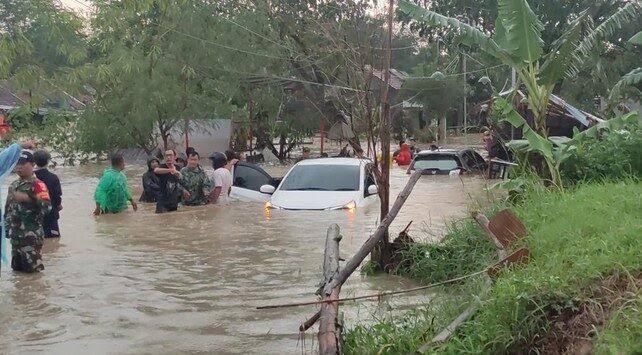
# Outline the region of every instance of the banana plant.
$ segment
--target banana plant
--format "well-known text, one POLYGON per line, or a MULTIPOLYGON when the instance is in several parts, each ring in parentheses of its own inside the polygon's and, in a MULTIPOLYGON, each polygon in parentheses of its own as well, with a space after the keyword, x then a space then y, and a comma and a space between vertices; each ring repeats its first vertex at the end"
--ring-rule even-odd
POLYGON ((548 47, 552 49, 548 53, 544 53, 544 43, 541 36, 544 26, 533 11, 526 0, 498 0, 498 16, 495 22, 494 34, 490 35, 477 28, 450 17, 425 9, 406 0, 400 0, 398 9, 415 20, 429 26, 440 27, 451 31, 458 36, 465 45, 477 47, 485 53, 510 66, 516 71, 520 84, 524 86, 528 105, 534 116, 534 129, 540 136, 547 137, 546 122, 549 98, 556 84, 565 79, 576 75, 582 62, 599 42, 611 35, 625 24, 638 20, 642 9, 640 2, 632 1, 622 7, 598 26, 594 28, 592 18, 587 10, 580 13, 568 26, 567 30, 548 47))
POLYGON ((510 102, 504 98, 496 97, 493 107, 494 114, 499 117, 500 121, 508 122, 515 127, 523 130, 524 140, 515 140, 507 143, 507 147, 516 152, 521 153, 529 153, 534 152, 541 156, 545 162, 549 172, 551 183, 559 188, 563 188, 560 171, 561 165, 574 153, 579 143, 588 138, 594 138, 604 131, 611 131, 632 125, 641 118, 637 111, 597 124, 586 130, 580 132, 575 129, 573 138, 559 137, 552 138, 543 136, 531 128, 510 102))

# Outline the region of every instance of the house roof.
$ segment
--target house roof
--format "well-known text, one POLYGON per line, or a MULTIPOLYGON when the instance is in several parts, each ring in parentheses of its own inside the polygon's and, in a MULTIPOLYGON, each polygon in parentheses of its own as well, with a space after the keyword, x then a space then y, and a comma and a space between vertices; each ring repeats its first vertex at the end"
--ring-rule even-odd
MULTIPOLYGON (((588 127, 594 124, 605 121, 603 119, 572 106, 559 96, 552 94, 549 97, 549 104, 548 114, 549 118, 568 118, 577 121, 583 126, 588 127)), ((471 111, 469 115, 477 116, 486 111, 492 106, 492 98, 476 105, 471 111)), ((517 90, 516 95, 517 101, 521 101, 526 96, 522 90, 517 90)), ((505 97, 513 93, 513 88, 499 93, 499 96, 505 97)))
MULTIPOLYGON (((390 69, 390 78, 389 85, 396 90, 399 90, 403 85, 403 84, 408 77, 408 75, 406 72, 395 69, 390 69)), ((381 69, 372 69, 372 75, 378 79, 382 82, 385 82, 385 71, 381 69)))
POLYGON ((26 99, 21 97, 16 93, 12 90, 10 84, 5 80, 0 80, 0 109, 9 110, 19 106, 26 103, 26 99))

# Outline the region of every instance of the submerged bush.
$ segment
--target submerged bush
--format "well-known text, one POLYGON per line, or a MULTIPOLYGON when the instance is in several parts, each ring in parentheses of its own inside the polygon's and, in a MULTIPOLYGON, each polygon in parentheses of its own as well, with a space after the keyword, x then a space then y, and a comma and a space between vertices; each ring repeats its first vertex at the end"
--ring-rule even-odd
POLYGON ((495 256, 494 247, 470 216, 449 225, 446 234, 439 244, 424 244, 420 243, 410 244, 408 249, 401 251, 401 261, 395 270, 396 274, 408 277, 423 283, 432 283, 454 278, 485 268, 495 256))

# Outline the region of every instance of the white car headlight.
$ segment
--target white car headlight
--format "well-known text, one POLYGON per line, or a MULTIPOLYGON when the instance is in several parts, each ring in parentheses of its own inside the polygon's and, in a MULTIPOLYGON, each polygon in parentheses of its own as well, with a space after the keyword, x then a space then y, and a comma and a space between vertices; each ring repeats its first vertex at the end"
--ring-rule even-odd
POLYGON ((275 205, 269 201, 268 200, 265 204, 265 209, 278 209, 276 210, 283 209, 279 206, 275 205))
POLYGON ((342 207, 344 208, 342 209, 348 209, 346 210, 354 211, 356 209, 356 205, 355 201, 351 201, 342 207))

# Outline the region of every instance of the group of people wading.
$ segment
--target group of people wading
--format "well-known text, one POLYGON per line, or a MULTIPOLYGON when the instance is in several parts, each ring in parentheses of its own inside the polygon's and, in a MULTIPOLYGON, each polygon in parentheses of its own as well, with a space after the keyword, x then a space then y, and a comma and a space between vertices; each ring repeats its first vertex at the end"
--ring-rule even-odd
MULTIPOLYGON (((23 147, 14 170, 18 177, 9 187, 5 209, 5 219, 6 237, 11 240, 12 250, 11 268, 16 271, 31 273, 44 270, 41 251, 45 238, 57 238, 61 237, 58 225, 59 213, 62 209, 62 192, 59 177, 47 169, 51 157, 48 152, 41 150, 31 152, 32 147, 23 147)), ((139 202, 156 204, 156 213, 163 213, 177 210, 179 203, 188 206, 222 203, 228 198, 232 184, 232 170, 239 158, 234 152, 214 153, 209 157, 212 163, 213 170, 207 172, 199 163, 200 155, 192 148, 188 148, 186 152, 187 158, 184 164, 177 162, 177 152, 171 148, 164 152, 162 159, 152 158, 148 160, 148 171, 142 176, 143 192, 139 202)), ((124 173, 125 161, 122 155, 116 154, 110 157, 111 167, 105 170, 96 188, 94 195, 95 204, 94 215, 122 212, 128 208, 129 203, 136 212, 137 204, 132 197, 124 173)))
MULTIPOLYGON (((154 157, 150 158, 147 163, 148 170, 142 176, 143 192, 139 200, 142 203, 156 203, 156 213, 164 213, 178 210, 179 203, 188 206, 193 206, 220 203, 227 200, 232 184, 232 170, 239 158, 232 152, 221 153, 217 151, 209 157, 212 163, 213 170, 206 172, 199 163, 200 155, 191 147, 186 150, 186 162, 177 162, 178 155, 174 149, 168 149, 164 152, 162 160, 154 157)), ((111 167, 105 171, 99 182, 94 195, 95 205, 94 214, 118 213, 127 209, 128 203, 137 211, 137 204, 134 200, 127 186, 127 180, 123 172, 125 165, 124 158, 117 154, 111 157, 111 167)))

